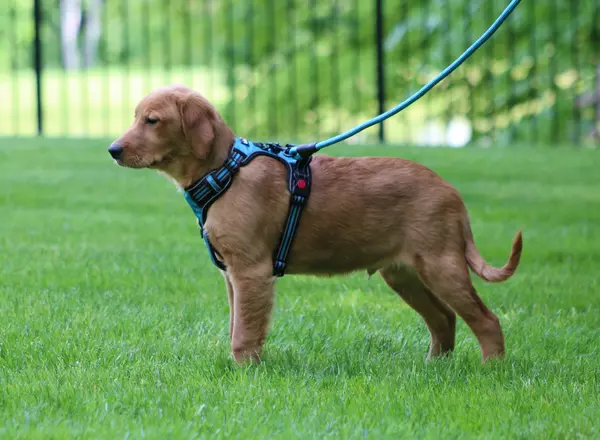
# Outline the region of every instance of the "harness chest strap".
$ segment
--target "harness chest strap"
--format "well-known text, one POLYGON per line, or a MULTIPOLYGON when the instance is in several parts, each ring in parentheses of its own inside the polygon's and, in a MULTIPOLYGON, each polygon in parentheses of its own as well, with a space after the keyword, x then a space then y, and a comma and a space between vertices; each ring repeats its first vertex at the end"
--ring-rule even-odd
POLYGON ((204 230, 208 209, 215 201, 229 189, 235 175, 241 167, 246 165, 254 158, 262 155, 278 160, 286 166, 290 196, 290 202, 287 218, 279 244, 274 253, 273 274, 280 277, 284 275, 287 265, 287 260, 299 223, 302 212, 310 194, 311 184, 311 172, 310 165, 311 157, 305 158, 300 158, 289 153, 291 146, 282 147, 277 144, 267 144, 250 142, 242 138, 236 138, 228 157, 223 166, 210 172, 196 182, 185 189, 184 196, 197 218, 201 232, 213 263, 222 270, 227 270, 204 230))

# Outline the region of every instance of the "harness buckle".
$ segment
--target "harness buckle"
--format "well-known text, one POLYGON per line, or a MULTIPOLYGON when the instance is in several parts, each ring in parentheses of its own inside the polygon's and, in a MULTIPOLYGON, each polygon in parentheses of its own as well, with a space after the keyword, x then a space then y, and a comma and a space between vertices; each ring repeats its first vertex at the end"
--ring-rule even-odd
POLYGON ((206 180, 213 190, 218 193, 222 191, 223 189, 219 184, 213 175, 214 174, 210 174, 206 176, 206 180))
POLYGON ((287 268, 287 264, 285 261, 277 260, 276 260, 274 264, 274 268, 273 272, 274 276, 281 277, 285 272, 286 266, 287 268))
POLYGON ((293 206, 294 205, 303 206, 306 202, 307 201, 307 197, 303 195, 293 194, 291 202, 293 206))

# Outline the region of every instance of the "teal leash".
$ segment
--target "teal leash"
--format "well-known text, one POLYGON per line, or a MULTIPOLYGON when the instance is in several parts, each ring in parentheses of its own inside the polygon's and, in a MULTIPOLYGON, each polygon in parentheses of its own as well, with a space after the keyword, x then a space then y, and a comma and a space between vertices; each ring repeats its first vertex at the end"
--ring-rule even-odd
POLYGON ((487 41, 498 29, 508 17, 516 8, 521 0, 512 0, 503 12, 481 37, 477 40, 452 63, 419 90, 407 99, 395 107, 343 133, 323 141, 310 144, 301 145, 290 148, 289 154, 301 158, 305 158, 328 146, 341 142, 374 125, 378 124, 402 111, 425 95, 427 93, 441 81, 447 77, 465 61, 487 41))

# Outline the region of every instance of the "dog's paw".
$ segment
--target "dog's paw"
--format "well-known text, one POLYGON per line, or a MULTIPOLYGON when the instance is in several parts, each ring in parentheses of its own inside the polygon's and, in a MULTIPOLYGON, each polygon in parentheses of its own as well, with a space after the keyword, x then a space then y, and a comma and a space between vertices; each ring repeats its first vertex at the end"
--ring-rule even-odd
POLYGON ((255 348, 234 349, 232 352, 233 357, 238 364, 244 364, 248 363, 255 364, 260 364, 261 360, 260 356, 261 352, 261 347, 253 347, 255 348))

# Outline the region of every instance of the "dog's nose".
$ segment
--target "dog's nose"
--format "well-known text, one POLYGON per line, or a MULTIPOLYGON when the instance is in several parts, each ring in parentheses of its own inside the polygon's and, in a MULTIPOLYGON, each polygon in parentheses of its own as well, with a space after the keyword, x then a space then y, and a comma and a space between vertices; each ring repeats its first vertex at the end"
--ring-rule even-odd
POLYGON ((109 148, 108 147, 108 151, 113 158, 114 159, 119 159, 123 152, 123 148, 121 145, 117 144, 111 144, 109 148))

